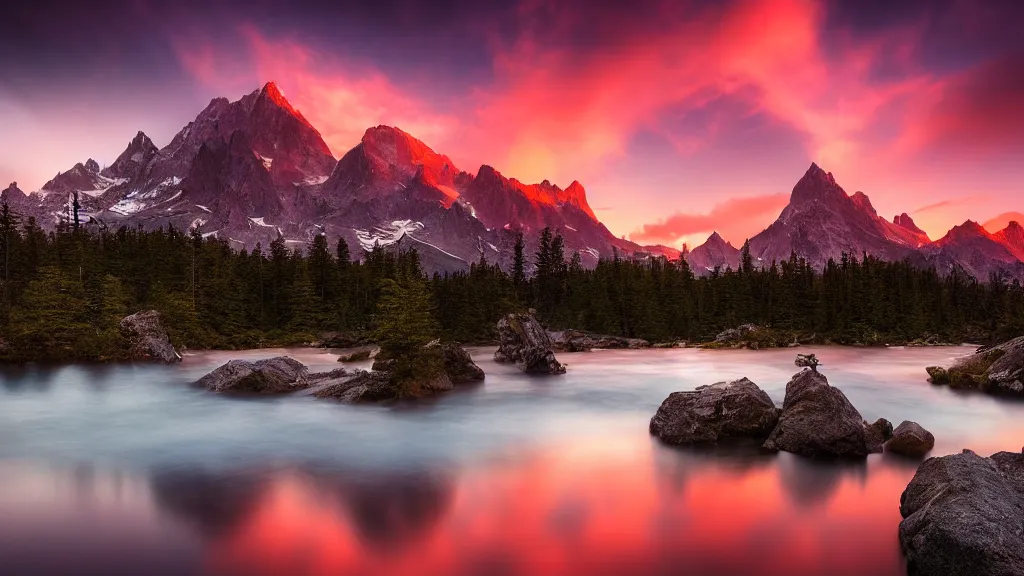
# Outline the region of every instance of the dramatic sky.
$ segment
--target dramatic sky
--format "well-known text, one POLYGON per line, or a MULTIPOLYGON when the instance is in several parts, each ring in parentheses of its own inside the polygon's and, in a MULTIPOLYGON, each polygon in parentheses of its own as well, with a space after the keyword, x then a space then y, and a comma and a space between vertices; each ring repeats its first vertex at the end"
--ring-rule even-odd
POLYGON ((50 176, 90 157, 110 163, 140 129, 162 147, 215 96, 239 97, 272 79, 323 135, 337 157, 356 144, 367 126, 396 124, 474 173, 482 162, 523 181, 583 182, 594 210, 613 232, 646 242, 699 242, 715 228, 736 245, 774 220, 793 186, 813 160, 830 172, 849 193, 862 189, 884 217, 907 211, 934 238, 967 218, 983 222, 1024 208, 1024 6, 1021 0, 804 0, 630 1, 613 8, 582 0, 508 2, 387 0, 327 3, 207 0, 97 2, 33 0, 5 8, 0 24, 0 182, 18 181, 24 191, 37 190, 50 176))

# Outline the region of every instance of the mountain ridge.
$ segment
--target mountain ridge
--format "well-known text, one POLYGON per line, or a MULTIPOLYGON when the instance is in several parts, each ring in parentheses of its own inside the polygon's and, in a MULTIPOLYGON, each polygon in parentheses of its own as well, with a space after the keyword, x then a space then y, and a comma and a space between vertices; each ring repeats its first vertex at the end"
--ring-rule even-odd
MULTIPOLYGON (((528 185, 483 163, 475 172, 462 171, 449 157, 397 127, 382 125, 367 128, 358 144, 336 160, 317 129, 287 99, 274 82, 232 101, 215 97, 161 149, 140 130, 111 165, 103 168, 90 159, 58 174, 38 191, 26 194, 12 184, 0 196, 18 210, 36 217, 42 227, 52 228, 71 217, 74 198, 78 197, 81 219, 95 226, 140 226, 149 229, 171 225, 181 230, 200 229, 204 236, 221 238, 237 248, 251 248, 282 236, 291 247, 301 247, 324 232, 366 250, 376 245, 415 245, 440 272, 464 269, 481 258, 508 267, 516 234, 522 232, 532 253, 540 229, 550 228, 563 236, 567 253, 579 252, 585 266, 618 253, 629 258, 679 257, 680 251, 664 246, 642 246, 612 234, 594 214, 582 184, 575 179, 564 189, 546 180, 528 185)), ((1018 224, 991 235, 975 222, 964 223, 933 243, 905 212, 888 221, 878 215, 866 193, 847 194, 832 175, 813 162, 792 189, 789 202, 774 222, 748 241, 756 266, 784 260, 795 253, 819 268, 845 254, 869 254, 888 260, 910 259, 946 271, 959 268, 983 278, 993 273, 1021 276, 1024 232, 1018 224)), ((740 251, 715 232, 685 256, 696 273, 738 267, 740 251)))

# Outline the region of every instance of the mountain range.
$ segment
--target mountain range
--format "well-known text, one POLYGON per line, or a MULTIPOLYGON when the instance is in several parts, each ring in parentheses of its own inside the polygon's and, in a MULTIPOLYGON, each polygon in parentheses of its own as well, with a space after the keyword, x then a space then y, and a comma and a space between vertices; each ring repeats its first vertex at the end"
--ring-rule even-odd
MULTIPOLYGON (((819 270, 831 259, 840 261, 844 253, 859 258, 866 254, 893 261, 907 259, 921 267, 934 267, 943 275, 957 270, 987 281, 992 273, 1005 278, 1024 278, 1024 229, 1015 221, 1010 221, 1006 228, 993 235, 975 221, 969 220, 953 228, 943 237, 933 242, 906 212, 895 216, 891 222, 878 215, 866 194, 859 191, 850 196, 839 186, 832 175, 813 163, 792 190, 789 202, 777 219, 762 232, 749 239, 749 249, 755 264, 764 265, 788 259, 792 253, 806 259, 819 270)), ((716 269, 738 268, 742 251, 728 243, 715 232, 705 242, 688 253, 688 261, 699 275, 716 269)))
MULTIPOLYGON (((0 193, 0 199, 25 216, 33 216, 45 230, 73 220, 76 195, 79 220, 93 227, 139 226, 149 230, 170 225, 223 239, 236 248, 265 246, 280 236, 292 248, 304 247, 317 234, 344 238, 352 247, 415 247, 426 269, 433 271, 460 271, 482 258, 509 268, 517 232, 523 232, 529 253, 535 250, 539 231, 547 226, 564 236, 566 253, 579 252, 585 267, 616 253, 631 258, 680 257, 680 251, 663 246, 642 246, 613 234, 596 218, 579 181, 562 188, 548 181, 528 185, 485 164, 472 173, 459 169, 452 160, 396 127, 378 126, 367 129, 358 145, 336 160, 318 132, 271 82, 236 101, 217 97, 161 149, 140 131, 111 165, 102 168, 92 158, 56 175, 37 192, 25 193, 14 183, 0 193)), ((877 214, 865 193, 846 194, 831 175, 813 163, 794 188, 789 203, 774 223, 748 241, 751 253, 758 265, 788 259, 793 252, 819 267, 843 254, 870 254, 889 260, 907 259, 946 272, 957 268, 983 279, 994 273, 1024 278, 1024 231, 1015 220, 995 235, 969 220, 933 243, 906 213, 888 221, 877 214)), ((683 254, 697 274, 739 265, 740 251, 714 232, 703 245, 683 254)))
POLYGON ((416 247, 427 270, 439 271, 460 270, 481 259, 509 266, 516 233, 522 230, 529 251, 534 251, 539 231, 547 226, 563 234, 567 255, 578 250, 585 265, 593 266, 599 258, 610 258, 615 251, 632 257, 658 255, 676 258, 679 251, 661 246, 642 246, 611 234, 590 209, 583 186, 574 181, 564 189, 551 183, 525 184, 484 164, 473 173, 459 169, 452 160, 396 127, 379 126, 368 129, 357 146, 337 161, 319 133, 271 82, 235 102, 217 97, 161 149, 140 131, 112 165, 102 168, 91 159, 57 175, 38 191, 27 195, 13 183, 0 197, 25 216, 34 216, 48 230, 72 219, 74 194, 78 192, 79 220, 95 227, 141 226, 147 230, 172 225, 181 230, 199 228, 204 237, 217 236, 237 248, 263 246, 281 235, 291 247, 303 247, 317 234, 343 238, 353 247, 416 247))

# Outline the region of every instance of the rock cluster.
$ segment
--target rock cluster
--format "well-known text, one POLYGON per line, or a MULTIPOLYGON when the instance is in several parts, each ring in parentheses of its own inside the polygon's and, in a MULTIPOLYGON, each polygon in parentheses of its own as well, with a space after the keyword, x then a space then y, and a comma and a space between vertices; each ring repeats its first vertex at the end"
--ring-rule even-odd
POLYGON ((409 396, 409 390, 414 390, 416 396, 428 396, 452 390, 455 385, 484 379, 484 374, 464 349, 454 344, 438 344, 441 348, 444 366, 437 374, 426 375, 413 386, 401 389, 391 376, 391 362, 376 360, 371 371, 342 369, 310 374, 304 365, 290 357, 279 357, 255 361, 231 360, 197 381, 196 385, 215 392, 232 394, 279 394, 299 391, 320 398, 330 398, 349 403, 387 401, 409 396))
POLYGON ((721 441, 746 438, 763 441, 763 449, 775 451, 786 451, 809 457, 837 457, 858 458, 883 451, 883 445, 890 441, 893 452, 911 455, 922 455, 932 448, 934 438, 915 423, 905 422, 894 432, 892 424, 882 417, 869 425, 838 387, 830 386, 825 376, 810 367, 794 375, 786 387, 786 395, 781 409, 776 407, 769 396, 755 384, 746 378, 699 387, 693 391, 672 393, 661 405, 650 422, 650 432, 666 443, 685 445, 713 444, 721 441), (923 442, 915 444, 913 440, 919 437, 923 442))
POLYGON ((561 352, 583 352, 595 349, 643 349, 652 347, 651 343, 644 339, 585 333, 580 330, 569 330, 548 332, 554 350, 561 352))
POLYGON ((791 347, 799 346, 796 336, 791 332, 783 330, 778 330, 753 324, 744 324, 734 328, 726 329, 717 335, 714 341, 700 346, 708 349, 739 348, 756 349, 791 347))
POLYGON ((926 368, 931 383, 938 385, 948 385, 953 388, 966 389, 977 389, 993 395, 1000 395, 1024 397, 1024 337, 1020 337, 991 347, 983 347, 973 354, 960 359, 947 369, 935 365, 926 368))
POLYGON ((530 374, 564 374, 567 369, 556 359, 549 335, 531 313, 512 313, 503 317, 498 323, 499 346, 494 355, 494 360, 499 363, 512 362, 521 370, 530 374))
POLYGON ((167 332, 162 325, 159 312, 153 310, 149 310, 130 315, 121 320, 119 326, 129 343, 128 355, 131 360, 170 363, 180 362, 181 357, 175 350, 171 343, 167 332))
POLYGON ((805 369, 794 376, 787 385, 785 398, 778 425, 772 432, 764 445, 766 449, 787 451, 812 457, 834 456, 849 457, 863 457, 882 449, 876 434, 870 431, 862 416, 839 389, 831 386, 824 375, 810 369, 805 369))
POLYGON ((956 574, 979 576, 1024 576, 1024 454, 1000 452, 986 459, 966 449, 962 454, 931 458, 922 463, 900 498, 900 511, 903 519, 899 526, 899 539, 907 560, 908 573, 914 576, 942 576, 956 574))

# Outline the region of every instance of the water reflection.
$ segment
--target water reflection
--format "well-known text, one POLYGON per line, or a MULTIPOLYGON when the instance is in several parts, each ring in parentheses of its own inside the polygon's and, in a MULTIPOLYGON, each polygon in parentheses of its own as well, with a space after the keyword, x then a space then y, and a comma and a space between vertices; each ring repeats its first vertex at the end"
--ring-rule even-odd
POLYGON ((334 470, 299 466, 255 471, 192 469, 158 470, 144 476, 88 468, 41 468, 7 464, 0 469, 6 488, 0 499, 0 560, 33 574, 136 573, 287 575, 353 574, 440 575, 501 574, 677 574, 756 575, 850 574, 897 575, 904 571, 896 539, 899 495, 913 471, 888 465, 882 457, 872 457, 867 464, 815 463, 788 455, 747 454, 725 457, 663 448, 657 445, 608 439, 600 444, 577 444, 464 469, 334 470))
MULTIPOLYGON (((256 358, 280 351, 192 354, 180 365, 5 369, 0 400, 0 574, 404 575, 555 574, 884 575, 905 573, 896 536, 899 498, 917 463, 873 454, 865 463, 811 462, 791 455, 764 453, 754 443, 703 450, 672 449, 652 440, 646 432, 650 416, 669 392, 748 375, 780 403, 792 368, 792 351, 767 352, 670 350, 598 352, 571 357, 572 371, 548 384, 492 362, 486 349, 476 356, 489 375, 482 386, 415 407, 346 406, 297 396, 244 403, 205 393, 187 384, 232 356, 256 358)), ((946 363, 961 350, 821 350, 831 381, 841 387, 866 418, 915 419, 936 435, 936 456, 969 447, 981 453, 1020 449, 1024 405, 979 395, 962 397, 925 383, 922 366, 946 363)), ((293 355, 314 366, 336 366, 332 354, 299 350, 293 355)))

